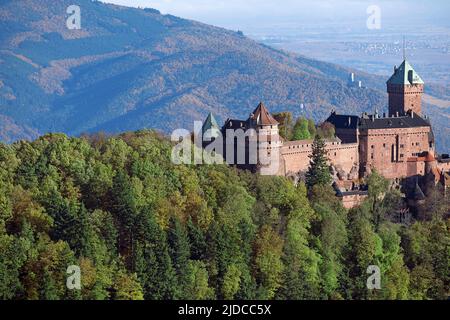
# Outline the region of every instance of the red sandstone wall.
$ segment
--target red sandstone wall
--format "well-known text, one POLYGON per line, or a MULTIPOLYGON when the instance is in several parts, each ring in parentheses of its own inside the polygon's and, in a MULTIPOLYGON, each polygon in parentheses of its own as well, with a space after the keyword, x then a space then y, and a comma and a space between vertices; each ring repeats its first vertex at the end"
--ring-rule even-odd
POLYGON ((312 154, 312 148, 313 140, 306 140, 304 141, 290 142, 286 142, 281 149, 281 154, 284 161, 284 167, 285 175, 292 173, 297 173, 301 171, 305 171, 308 169, 310 160, 309 156, 312 154))
POLYGON ((429 145, 428 136, 430 130, 429 126, 420 128, 391 129, 375 130, 369 130, 369 132, 361 132, 360 139, 361 144, 360 149, 360 160, 365 168, 376 168, 379 173, 390 179, 412 176, 418 174, 424 175, 424 168, 423 164, 416 164, 408 163, 408 159, 415 158, 422 152, 433 152, 429 145))
POLYGON ((398 85, 388 85, 389 101, 389 105, 390 115, 394 115, 398 112, 402 114, 412 109, 415 113, 421 114, 422 106, 422 95, 424 91, 424 85, 408 85, 404 86, 398 85))
MULTIPOLYGON (((312 153, 312 148, 313 140, 303 140, 305 141, 286 142, 281 149, 282 158, 284 159, 284 168, 285 174, 293 173, 297 173, 301 171, 306 171, 309 167, 310 159, 309 157, 312 153)), ((326 149, 328 153, 328 158, 330 159, 330 163, 343 169, 347 173, 349 173, 354 165, 359 163, 358 144, 343 144, 336 142, 326 142, 326 149)))

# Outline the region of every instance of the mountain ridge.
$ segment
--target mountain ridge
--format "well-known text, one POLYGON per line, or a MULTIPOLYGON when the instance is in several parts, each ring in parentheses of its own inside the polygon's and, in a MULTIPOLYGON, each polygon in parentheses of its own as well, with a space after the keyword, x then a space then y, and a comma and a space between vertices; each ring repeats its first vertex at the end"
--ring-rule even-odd
MULTIPOLYGON (((264 101, 272 112, 291 111, 297 116, 301 114, 319 121, 324 119, 333 108, 342 113, 359 114, 366 111, 385 110, 387 106, 387 95, 382 89, 386 82, 378 83, 380 77, 358 72, 358 76, 369 86, 365 89, 349 88, 345 80, 351 70, 266 46, 244 36, 240 33, 169 15, 163 15, 153 9, 139 9, 82 0, 76 1, 22 0, 17 2, 7 1, 0 4, 0 26, 7 31, 0 38, 0 110, 1 140, 9 142, 19 139, 28 139, 47 132, 63 132, 71 135, 99 131, 115 132, 151 128, 167 132, 180 127, 192 129, 194 120, 203 120, 209 112, 215 113, 220 121, 233 117, 246 117, 260 100, 264 101), (74 4, 81 6, 81 30, 67 30, 65 8, 74 4)), ((443 147, 449 148, 444 135, 450 131, 447 125, 438 119, 437 136, 443 147)), ((443 114, 449 110, 436 109, 443 114)))

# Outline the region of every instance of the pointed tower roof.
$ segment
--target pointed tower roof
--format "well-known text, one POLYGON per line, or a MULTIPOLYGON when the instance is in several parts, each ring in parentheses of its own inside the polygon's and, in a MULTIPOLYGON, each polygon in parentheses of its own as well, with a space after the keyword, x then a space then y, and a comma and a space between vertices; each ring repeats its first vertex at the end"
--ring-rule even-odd
POLYGON ((394 73, 388 81, 387 83, 390 84, 406 85, 419 84, 424 84, 424 82, 407 60, 404 60, 402 64, 397 68, 395 68, 395 72, 394 73))
POLYGON ((217 137, 218 132, 219 134, 220 129, 216 120, 212 113, 209 113, 209 114, 202 126, 202 134, 205 135, 205 133, 209 130, 211 130, 211 136, 213 137, 217 137))
POLYGON ((252 114, 251 119, 255 121, 257 125, 277 125, 279 124, 273 117, 265 106, 261 101, 260 103, 252 114))

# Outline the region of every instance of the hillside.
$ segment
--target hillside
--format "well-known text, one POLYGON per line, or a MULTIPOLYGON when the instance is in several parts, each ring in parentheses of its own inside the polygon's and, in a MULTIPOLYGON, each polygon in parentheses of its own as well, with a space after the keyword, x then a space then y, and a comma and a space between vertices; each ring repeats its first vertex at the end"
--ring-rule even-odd
MULTIPOLYGON (((348 88, 345 83, 350 70, 277 50, 251 40, 239 33, 160 13, 151 9, 134 9, 84 0, 73 1, 23 0, 18 1, 2 1, 0 5, 0 113, 0 138, 4 141, 35 137, 46 132, 62 132, 72 135, 98 131, 119 132, 144 128, 155 128, 166 132, 179 127, 192 128, 194 120, 202 120, 208 112, 214 112, 221 121, 229 117, 246 117, 259 101, 263 100, 272 112, 288 110, 298 115, 303 102, 306 116, 322 121, 334 107, 341 112, 360 113, 364 111, 382 110, 386 108, 385 79, 362 74, 369 88, 363 90, 348 88), (66 8, 74 3, 81 7, 81 30, 69 30, 66 26, 66 8)), ((450 149, 448 139, 449 127, 440 115, 436 121, 438 142, 442 148, 450 149)), ((448 109, 434 108, 437 112, 447 114, 448 109)), ((443 95, 445 91, 435 89, 443 95)))
POLYGON ((361 207, 347 212, 336 197, 333 188, 316 185, 309 192, 301 182, 297 187, 287 178, 255 175, 224 165, 199 166, 175 165, 170 161, 172 145, 168 140, 149 130, 108 137, 97 135, 69 138, 62 134, 50 134, 33 141, 0 146, 0 299, 5 300, 215 300, 405 300, 447 299, 449 291, 448 255, 450 194, 444 197, 433 189, 416 214, 404 214, 400 192, 388 188, 389 183, 374 173, 368 179, 370 195, 361 207), (379 265, 383 285, 381 290, 367 290, 368 265, 379 265), (80 290, 69 290, 66 271, 69 266, 78 266, 82 272, 80 290))

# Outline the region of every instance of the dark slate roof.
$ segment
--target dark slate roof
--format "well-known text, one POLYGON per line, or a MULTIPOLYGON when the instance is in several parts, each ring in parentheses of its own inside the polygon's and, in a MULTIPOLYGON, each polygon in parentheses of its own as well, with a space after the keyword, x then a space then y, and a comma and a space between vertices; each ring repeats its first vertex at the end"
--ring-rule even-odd
POLYGON ((359 117, 352 115, 339 115, 334 111, 326 121, 334 125, 336 131, 336 135, 341 139, 343 143, 355 143, 358 141, 357 136, 357 130, 359 122, 359 117), (345 134, 341 131, 345 129, 345 134))
POLYGON ((446 163, 450 162, 450 156, 447 154, 443 154, 445 155, 441 155, 438 157, 438 161, 442 163, 446 163))
POLYGON ((336 129, 357 129, 359 121, 359 117, 358 116, 350 115, 339 115, 336 113, 334 111, 326 121, 332 123, 336 129))
POLYGON ((241 129, 245 130, 247 127, 247 121, 232 119, 228 119, 222 129, 223 130, 232 129, 234 130, 241 129))
POLYGON ((360 119, 360 129, 378 129, 401 128, 428 127, 431 126, 430 122, 416 114, 414 114, 414 117, 408 116, 397 117, 381 118, 373 118, 373 116, 365 116, 360 119))

